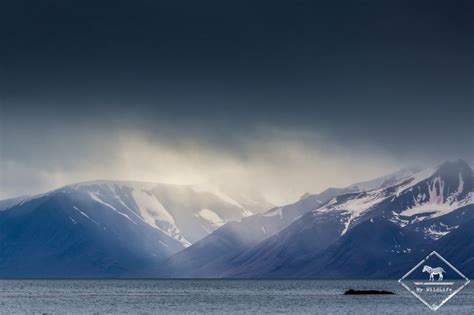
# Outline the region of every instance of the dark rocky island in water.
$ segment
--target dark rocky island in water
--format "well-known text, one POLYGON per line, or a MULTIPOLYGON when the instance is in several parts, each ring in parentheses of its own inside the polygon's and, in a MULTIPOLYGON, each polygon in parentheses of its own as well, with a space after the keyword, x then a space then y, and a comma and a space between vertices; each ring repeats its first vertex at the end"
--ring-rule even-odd
POLYGON ((384 290, 358 290, 350 289, 345 291, 344 295, 365 295, 382 294, 387 295, 396 294, 392 292, 384 290))

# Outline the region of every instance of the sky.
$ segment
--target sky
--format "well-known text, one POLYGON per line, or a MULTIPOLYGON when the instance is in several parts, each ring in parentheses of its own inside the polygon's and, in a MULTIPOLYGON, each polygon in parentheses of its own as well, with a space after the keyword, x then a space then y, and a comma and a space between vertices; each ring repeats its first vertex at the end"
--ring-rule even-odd
POLYGON ((315 193, 331 186, 344 186, 410 166, 430 166, 448 159, 462 158, 470 163, 474 162, 473 91, 474 52, 473 1, 433 1, 153 1, 149 0, 109 1, 44 0, 40 1, 2 1, 0 7, 0 198, 39 193, 74 182, 98 179, 142 180, 183 184, 210 184, 244 192, 260 192, 275 205, 290 202, 307 192, 315 193))

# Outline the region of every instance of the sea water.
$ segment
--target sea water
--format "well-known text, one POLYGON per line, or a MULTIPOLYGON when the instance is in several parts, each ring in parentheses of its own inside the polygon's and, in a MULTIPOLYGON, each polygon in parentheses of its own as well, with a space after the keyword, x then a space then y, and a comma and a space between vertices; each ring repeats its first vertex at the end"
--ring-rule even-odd
MULTIPOLYGON (((115 314, 120 313, 155 314, 433 314, 433 312, 402 287, 396 280, 388 281, 358 281, 282 280, 153 280, 0 280, 0 310, 1 314, 26 313, 72 313, 83 314, 106 313, 115 314), (348 296, 343 294, 348 288, 361 289, 380 289, 393 291, 395 295, 348 296)), ((468 285, 435 313, 440 314, 474 314, 474 292, 472 285, 468 285)))

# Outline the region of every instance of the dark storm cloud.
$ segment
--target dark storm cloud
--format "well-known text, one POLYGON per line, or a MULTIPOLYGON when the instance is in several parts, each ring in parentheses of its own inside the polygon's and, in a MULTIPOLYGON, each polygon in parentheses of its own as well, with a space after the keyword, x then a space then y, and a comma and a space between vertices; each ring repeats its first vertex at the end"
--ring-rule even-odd
POLYGON ((437 160, 456 157, 472 160, 473 136, 473 5, 472 1, 122 1, 59 1, 7 1, 0 3, 0 84, 2 165, 12 161, 48 172, 59 164, 64 171, 78 163, 77 157, 86 156, 90 164, 100 164, 101 156, 114 154, 117 135, 129 131, 152 143, 177 145, 180 141, 202 143, 244 161, 251 160, 247 142, 261 138, 268 139, 268 130, 293 131, 295 135, 309 135, 302 143, 311 150, 332 143, 348 148, 381 152, 396 160, 437 160), (321 142, 313 137, 327 139, 321 142))

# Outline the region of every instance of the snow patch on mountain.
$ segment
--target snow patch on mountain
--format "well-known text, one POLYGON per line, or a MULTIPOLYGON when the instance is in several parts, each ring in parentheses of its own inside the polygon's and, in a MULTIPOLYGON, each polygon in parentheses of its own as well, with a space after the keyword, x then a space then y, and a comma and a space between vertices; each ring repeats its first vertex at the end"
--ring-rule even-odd
POLYGON ((282 211, 282 207, 280 207, 278 208, 272 209, 265 213, 260 215, 261 216, 270 217, 275 216, 279 216, 280 218, 281 219, 283 215, 282 211))
POLYGON ((444 180, 440 176, 434 177, 431 181, 427 182, 428 188, 428 194, 424 193, 418 194, 414 199, 414 206, 408 208, 400 213, 400 215, 409 217, 422 214, 429 214, 422 216, 422 220, 441 216, 449 213, 459 208, 473 203, 473 191, 469 192, 464 198, 459 198, 464 190, 464 185, 465 185, 463 177, 460 172, 458 175, 459 184, 456 190, 451 193, 444 180))
POLYGON ((435 194, 429 196, 430 198, 427 202, 419 204, 417 200, 417 204, 415 206, 402 211, 399 215, 408 217, 417 215, 426 214, 430 215, 425 215, 419 220, 426 220, 424 219, 439 217, 447 214, 463 206, 473 204, 473 194, 471 191, 467 196, 467 197, 461 200, 457 201, 447 202, 443 202, 439 195, 435 194))
POLYGON ((458 226, 460 225, 451 226, 447 225, 442 222, 441 221, 439 225, 435 224, 430 225, 430 226, 423 229, 424 235, 432 239, 436 240, 448 234, 452 231, 460 227, 458 226))
POLYGON ((207 221, 216 228, 221 226, 227 222, 224 220, 217 214, 213 211, 209 209, 201 209, 196 215, 206 220, 207 221))
POLYGON ((314 213, 322 213, 332 211, 343 211, 341 217, 341 221, 345 226, 341 234, 342 235, 346 233, 354 219, 355 219, 379 203, 386 198, 386 194, 384 189, 379 189, 369 192, 364 192, 357 194, 353 194, 352 196, 340 203, 338 202, 338 198, 334 198, 325 206, 321 208, 314 210, 314 213))
POLYGON ((140 211, 146 222, 156 227, 155 220, 166 222, 174 227, 176 225, 174 219, 157 199, 156 197, 151 194, 141 190, 134 189, 132 192, 133 197, 140 211))
POLYGON ((428 168, 426 169, 414 174, 411 178, 402 180, 395 184, 394 186, 398 186, 394 197, 398 197, 400 194, 423 181, 426 180, 434 174, 436 170, 435 168, 428 168))
POLYGON ((77 207, 75 206, 73 206, 74 209, 78 211, 81 215, 85 217, 89 220, 96 224, 97 225, 99 225, 96 221, 91 218, 84 212, 77 207))
MULTIPOLYGON (((467 179, 462 176, 470 176, 463 172, 460 165, 459 173, 452 174, 447 178, 438 171, 444 166, 426 169, 394 183, 394 185, 356 194, 349 194, 334 198, 320 208, 313 211, 314 214, 329 212, 339 213, 340 221, 344 226, 341 235, 345 234, 355 220, 373 210, 384 209, 390 210, 388 219, 393 222, 403 227, 407 225, 434 218, 443 216, 459 208, 473 204, 473 191, 465 192, 467 179), (458 178, 458 184, 453 185, 452 175, 458 178), (446 180, 450 181, 449 185, 446 180)), ((432 228, 426 230, 426 235, 439 236, 449 233, 449 229, 436 229, 432 228)))
POLYGON ((191 245, 191 242, 184 238, 173 217, 164 207, 154 195, 144 190, 133 189, 132 195, 143 219, 150 225, 158 229, 178 241, 186 247, 191 245))
POLYGON ((130 218, 131 217, 126 214, 121 212, 114 207, 110 204, 102 200, 96 193, 90 192, 88 193, 91 199, 109 208, 120 215, 126 218, 130 221, 135 224, 137 224, 137 222, 136 222, 130 218))
POLYGON ((121 181, 93 181, 73 184, 54 191, 69 194, 76 191, 86 195, 92 200, 125 217, 135 224, 143 222, 154 228, 159 230, 179 242, 185 247, 200 239, 231 220, 237 220, 253 214, 230 197, 210 187, 183 185, 173 185, 156 183, 121 181))

